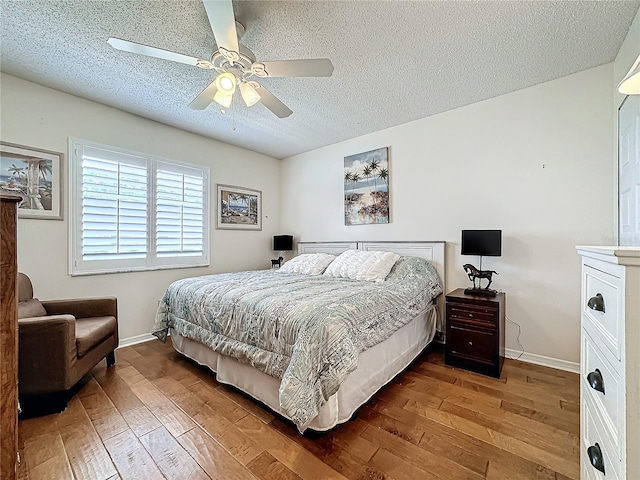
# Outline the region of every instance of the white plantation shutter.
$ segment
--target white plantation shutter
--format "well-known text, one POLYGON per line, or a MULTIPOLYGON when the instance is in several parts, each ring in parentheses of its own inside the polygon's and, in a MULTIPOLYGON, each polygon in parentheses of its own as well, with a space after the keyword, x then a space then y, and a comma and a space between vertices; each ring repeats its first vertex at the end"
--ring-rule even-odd
POLYGON ((73 154, 71 169, 71 260, 70 271, 72 275, 204 265, 208 265, 208 169, 159 159, 72 139, 70 149, 73 154))
POLYGON ((133 157, 110 160, 107 152, 85 147, 82 157, 82 253, 83 261, 125 259, 145 259, 148 250, 147 241, 148 222, 147 217, 147 191, 148 181, 146 160, 133 157))
POLYGON ((156 253, 159 258, 172 257, 187 257, 202 256, 204 251, 204 221, 205 217, 204 206, 204 190, 205 176, 203 170, 184 167, 158 162, 156 172, 156 253))

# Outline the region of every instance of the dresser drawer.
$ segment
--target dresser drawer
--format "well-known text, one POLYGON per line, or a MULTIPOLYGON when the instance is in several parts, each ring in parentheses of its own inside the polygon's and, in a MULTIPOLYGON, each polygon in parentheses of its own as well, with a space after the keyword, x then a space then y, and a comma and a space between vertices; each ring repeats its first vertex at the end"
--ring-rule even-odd
POLYGON ((599 344, 603 344, 619 362, 621 359, 621 335, 624 319, 620 309, 623 304, 622 298, 621 279, 618 277, 593 268, 588 265, 583 265, 582 317, 586 324, 587 330, 591 332, 593 339, 599 344))
POLYGON ((447 317, 448 321, 464 322, 470 325, 474 325, 486 328, 498 329, 498 325, 499 313, 497 308, 483 306, 479 306, 461 303, 449 303, 447 306, 447 317))
POLYGON ((621 463, 615 450, 611 436, 607 433, 599 419, 598 414, 593 404, 589 398, 584 398, 581 403, 581 433, 582 437, 581 452, 581 470, 590 471, 589 478, 604 480, 617 479, 621 478, 621 463), (601 455, 604 468, 604 474, 595 468, 591 463, 589 453, 589 447, 593 447, 593 455, 597 452, 601 455))
POLYGON ((620 452, 623 415, 624 387, 618 374, 613 368, 600 350, 587 333, 583 329, 582 336, 582 353, 581 366, 582 396, 590 398, 595 408, 595 413, 600 417, 605 428, 611 435, 616 455, 620 452), (605 392, 599 391, 600 387, 605 392))

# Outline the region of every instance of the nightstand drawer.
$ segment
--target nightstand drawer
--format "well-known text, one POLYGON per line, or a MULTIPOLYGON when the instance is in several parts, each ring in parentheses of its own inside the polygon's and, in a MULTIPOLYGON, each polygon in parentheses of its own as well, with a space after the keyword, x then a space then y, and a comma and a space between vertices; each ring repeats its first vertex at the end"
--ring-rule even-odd
POLYGON ((498 328, 498 309, 496 308, 478 306, 459 303, 449 303, 447 306, 447 319, 450 321, 458 321, 473 324, 487 328, 498 328))
POLYGON ((497 341, 496 332, 472 328, 463 324, 453 323, 449 324, 449 335, 447 339, 449 354, 453 356, 467 358, 477 362, 493 365, 496 363, 498 354, 497 349, 497 341))

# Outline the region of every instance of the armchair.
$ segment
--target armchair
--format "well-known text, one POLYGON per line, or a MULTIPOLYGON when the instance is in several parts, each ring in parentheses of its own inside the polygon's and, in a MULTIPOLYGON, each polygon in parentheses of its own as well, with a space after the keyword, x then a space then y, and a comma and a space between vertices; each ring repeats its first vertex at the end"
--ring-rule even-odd
MULTIPOLYGON (((99 362, 106 357, 107 366, 115 365, 115 350, 118 344, 117 299, 112 297, 43 301, 33 297, 33 288, 29 277, 20 272, 18 276, 19 372, 19 394, 23 403, 23 397, 68 391, 99 362)), ((65 400, 63 409, 67 406, 65 400)))

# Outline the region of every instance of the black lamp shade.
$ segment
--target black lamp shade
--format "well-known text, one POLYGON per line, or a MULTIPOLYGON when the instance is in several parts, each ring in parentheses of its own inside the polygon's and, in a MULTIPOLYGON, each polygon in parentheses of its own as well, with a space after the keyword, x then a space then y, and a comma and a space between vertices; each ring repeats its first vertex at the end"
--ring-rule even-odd
POLYGON ((279 235, 273 237, 273 251, 289 251, 293 250, 293 235, 279 235))
POLYGON ((462 230, 462 238, 461 255, 467 255, 492 256, 501 256, 501 230, 462 230))

